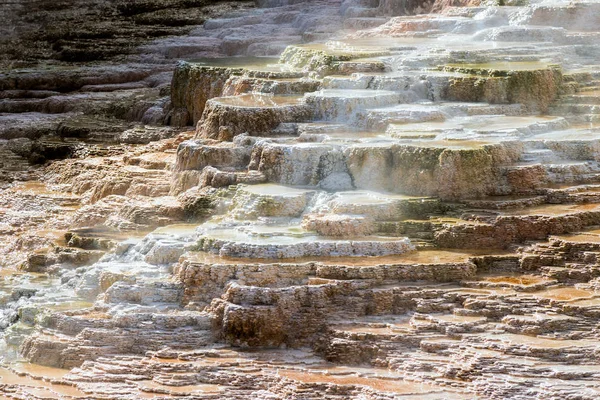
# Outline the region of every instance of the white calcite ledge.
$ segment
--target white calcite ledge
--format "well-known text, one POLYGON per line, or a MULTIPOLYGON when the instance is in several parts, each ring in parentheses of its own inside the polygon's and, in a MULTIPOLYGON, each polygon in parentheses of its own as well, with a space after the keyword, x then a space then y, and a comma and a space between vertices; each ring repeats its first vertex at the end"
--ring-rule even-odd
POLYGON ((288 259, 312 257, 362 257, 396 255, 403 254, 414 250, 415 248, 407 238, 392 240, 369 240, 365 239, 353 240, 320 240, 316 238, 309 240, 299 239, 297 243, 245 243, 211 238, 210 234, 200 239, 199 248, 204 251, 217 254, 222 257, 261 259, 288 259))

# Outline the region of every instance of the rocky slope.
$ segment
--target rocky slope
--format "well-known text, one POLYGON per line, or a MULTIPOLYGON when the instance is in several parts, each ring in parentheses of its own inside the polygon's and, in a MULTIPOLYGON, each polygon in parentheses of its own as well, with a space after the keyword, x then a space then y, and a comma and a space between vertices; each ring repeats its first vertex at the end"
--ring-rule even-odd
POLYGON ((18 68, 34 66, 41 62, 83 62, 99 60, 122 59, 127 55, 137 52, 137 47, 151 40, 162 37, 187 34, 207 19, 252 6, 252 2, 236 1, 181 0, 129 1, 116 0, 88 1, 68 0, 58 1, 38 0, 34 2, 16 1, 2 2, 2 18, 9 23, 3 25, 0 46, 4 68, 18 68))
MULTIPOLYGON (((514 3, 260 0, 254 9, 243 3, 221 3, 209 12, 192 3, 177 3, 168 18, 151 2, 127 15, 125 3, 110 3, 120 24, 173 24, 177 27, 215 12, 228 12, 181 36, 145 42, 125 56, 100 63, 46 69, 10 70, 3 77, 2 152, 0 329, 4 337, 0 391, 6 398, 383 399, 511 398, 590 399, 598 397, 600 214, 599 119, 600 89, 599 2, 514 3)), ((82 46, 76 34, 64 49, 82 46)))

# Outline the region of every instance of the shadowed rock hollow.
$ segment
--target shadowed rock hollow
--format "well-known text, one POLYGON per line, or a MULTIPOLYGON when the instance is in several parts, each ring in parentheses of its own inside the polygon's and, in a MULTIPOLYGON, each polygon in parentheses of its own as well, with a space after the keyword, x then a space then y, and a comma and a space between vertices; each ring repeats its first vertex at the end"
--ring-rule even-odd
POLYGON ((396 1, 388 0, 211 2, 179 1, 5 3, 1 12, 12 21, 1 42, 4 70, 0 76, 0 329, 2 333, 0 393, 9 399, 86 398, 110 399, 169 398, 218 399, 595 399, 599 393, 600 237, 600 4, 596 1, 396 1))

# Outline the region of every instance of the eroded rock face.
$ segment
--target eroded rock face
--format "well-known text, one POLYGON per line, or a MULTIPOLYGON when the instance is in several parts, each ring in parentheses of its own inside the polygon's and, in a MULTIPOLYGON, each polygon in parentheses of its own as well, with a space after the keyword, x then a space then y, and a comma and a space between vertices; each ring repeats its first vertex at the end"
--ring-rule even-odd
POLYGON ((206 144, 202 144, 195 141, 189 141, 181 144, 178 149, 177 154, 177 168, 179 171, 192 170, 201 170, 208 166, 219 167, 243 167, 249 163, 251 149, 248 147, 238 146, 234 143, 212 143, 208 140, 206 144))
POLYGON ((212 14, 226 13, 252 6, 250 2, 236 1, 225 2, 215 1, 210 2, 160 1, 147 1, 132 3, 123 1, 82 3, 68 0, 59 4, 48 1, 42 1, 34 6, 20 1, 13 2, 4 6, 2 12, 10 24, 3 28, 3 44, 2 48, 3 60, 8 66, 35 62, 39 60, 57 60, 71 62, 82 62, 111 59, 134 52, 151 38, 186 34, 212 14), (87 18, 85 26, 69 26, 83 18, 87 18))
POLYGON ((321 235, 328 236, 350 237, 361 236, 365 236, 370 234, 376 232, 375 222, 369 217, 339 214, 329 215, 317 215, 309 215, 305 216, 302 223, 304 228, 308 230, 315 231, 321 235))
POLYGON ((458 71, 473 74, 485 74, 490 76, 461 78, 450 81, 445 95, 448 100, 457 101, 471 101, 495 103, 517 103, 524 104, 532 108, 532 110, 544 113, 548 111, 549 106, 554 102, 560 93, 562 82, 562 74, 559 68, 550 68, 531 71, 513 71, 504 76, 502 72, 490 70, 472 70, 459 68, 458 71))
POLYGON ((331 173, 337 171, 332 168, 329 170, 326 169, 327 160, 331 160, 330 166, 335 165, 335 158, 341 159, 343 169, 343 160, 342 155, 331 146, 323 145, 319 143, 307 143, 300 146, 295 146, 291 147, 284 144, 272 143, 266 143, 255 150, 258 161, 257 170, 263 173, 269 180, 283 184, 290 185, 317 185, 331 173))
POLYGON ((173 109, 171 119, 171 124, 183 126, 196 123, 202 117, 207 100, 212 98, 221 96, 227 79, 232 75, 242 71, 223 68, 216 68, 197 66, 187 63, 180 63, 175 70, 171 87, 171 97, 173 104, 173 109))
POLYGON ((311 113, 309 108, 303 104, 287 104, 263 107, 253 104, 249 106, 224 103, 218 100, 209 100, 201 118, 198 122, 196 133, 198 138, 231 140, 235 136, 245 133, 255 136, 267 136, 277 127, 283 123, 307 121, 311 119, 311 113))
POLYGON ((356 187, 365 189, 403 192, 418 195, 436 195, 446 199, 461 198, 491 194, 502 185, 502 178, 497 175, 498 171, 494 166, 506 161, 519 159, 519 145, 495 146, 470 149, 418 148, 407 146, 402 146, 386 148, 362 146, 349 149, 347 155, 349 169, 356 187))
MULTIPOLYGON (((599 49, 592 2, 527 5, 520 2, 431 2, 266 0, 250 11, 241 1, 237 11, 194 28, 193 34, 147 42, 118 64, 11 71, 1 77, 0 122, 0 266, 1 396, 12 398, 183 398, 270 399, 515 398, 590 399, 597 397, 600 233, 599 49)), ((169 17, 161 2, 112 5, 149 29, 158 21, 194 21, 199 3, 170 3, 169 17)), ((203 9, 210 16, 234 8, 232 1, 203 9)), ((80 48, 76 37, 60 48, 80 48)))
POLYGON ((396 15, 410 15, 427 13, 431 8, 433 2, 421 1, 402 1, 384 0, 379 2, 379 10, 382 14, 395 16, 396 15))

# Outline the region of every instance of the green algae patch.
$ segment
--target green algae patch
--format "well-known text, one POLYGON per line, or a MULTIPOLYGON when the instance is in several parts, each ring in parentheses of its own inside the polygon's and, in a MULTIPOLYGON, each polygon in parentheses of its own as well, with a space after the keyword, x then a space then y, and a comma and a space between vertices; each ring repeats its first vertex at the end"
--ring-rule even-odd
POLYGON ((521 103, 527 105, 536 103, 539 110, 543 112, 547 111, 549 106, 558 96, 562 83, 562 71, 558 68, 555 67, 544 70, 524 71, 511 71, 508 76, 507 88, 508 100, 512 103, 521 103))

